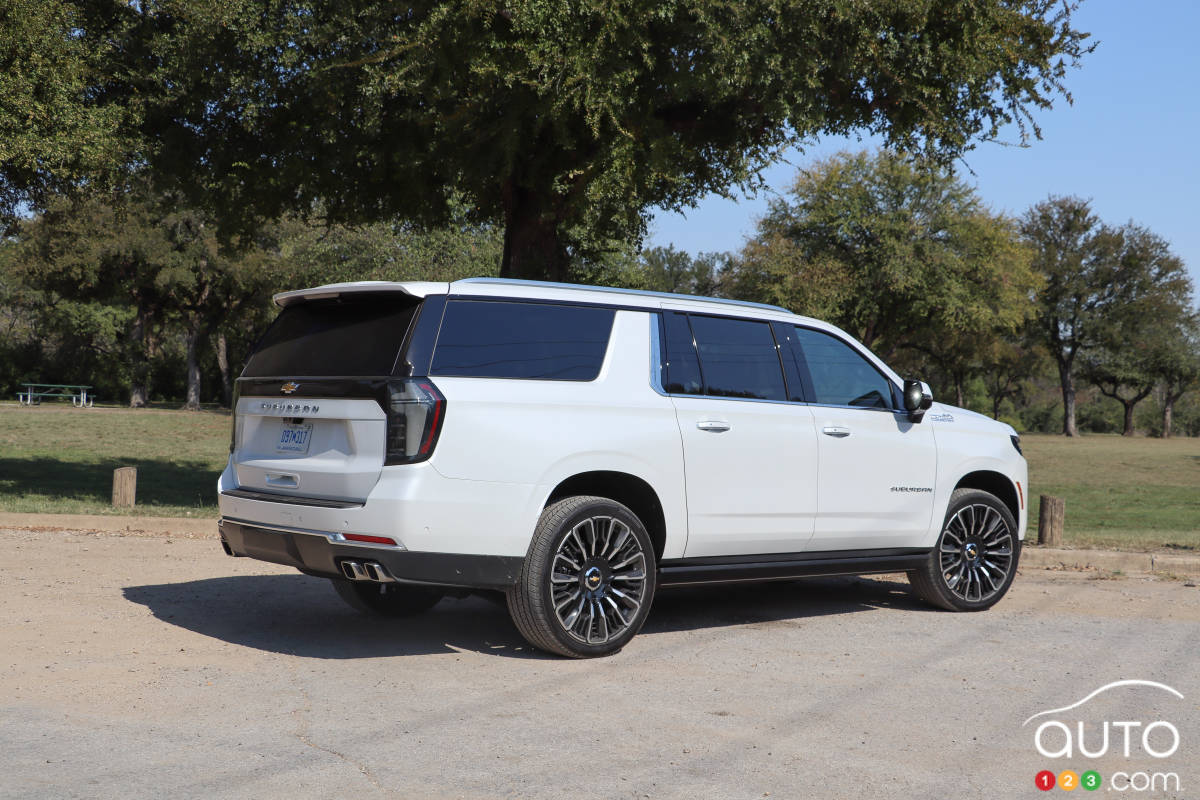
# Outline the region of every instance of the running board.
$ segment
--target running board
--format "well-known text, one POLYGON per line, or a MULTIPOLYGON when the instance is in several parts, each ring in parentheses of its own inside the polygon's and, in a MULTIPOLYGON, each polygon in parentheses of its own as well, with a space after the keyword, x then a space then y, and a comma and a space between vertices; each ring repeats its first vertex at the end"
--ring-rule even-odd
POLYGON ((736 582, 787 580, 805 577, 906 572, 917 568, 929 558, 930 549, 901 548, 895 549, 768 554, 672 559, 661 562, 658 572, 658 587, 664 587, 736 582))

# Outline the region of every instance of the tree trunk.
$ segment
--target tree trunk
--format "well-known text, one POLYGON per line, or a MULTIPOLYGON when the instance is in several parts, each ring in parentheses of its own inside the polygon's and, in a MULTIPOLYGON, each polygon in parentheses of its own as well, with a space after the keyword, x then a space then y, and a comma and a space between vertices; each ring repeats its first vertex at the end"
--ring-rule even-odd
POLYGON ((1125 401, 1127 400, 1121 400, 1124 410, 1124 419, 1122 436, 1134 436, 1134 425, 1133 420, 1134 414, 1134 410, 1137 400, 1125 401))
POLYGON ((506 181, 503 191, 503 201, 505 229, 500 277, 565 282, 569 276, 567 253, 559 234, 559 220, 539 204, 534 192, 516 185, 514 179, 506 181))
POLYGON ((964 401, 963 381, 956 377, 954 381, 956 400, 955 405, 960 408, 965 408, 964 401))
POLYGON ((231 407, 232 401, 232 381, 228 357, 228 349, 226 335, 222 332, 217 335, 215 348, 218 367, 221 375, 223 404, 227 407, 231 407))
POLYGON ((200 406, 201 382, 201 377, 198 359, 198 344, 200 336, 200 323, 198 319, 191 321, 185 337, 186 345, 186 359, 187 381, 186 406, 187 410, 198 410, 200 406))
POLYGON ((1063 398, 1063 435, 1074 437, 1078 435, 1076 423, 1076 395, 1070 363, 1059 360, 1060 381, 1063 398))
POLYGON ((135 316, 133 326, 130 331, 130 340, 133 344, 133 358, 130 391, 130 408, 142 408, 146 406, 148 401, 148 382, 150 358, 149 347, 149 329, 150 325, 148 312, 139 308, 135 316))
POLYGON ((1162 421, 1163 425, 1162 434, 1162 438, 1170 438, 1172 434, 1173 418, 1173 408, 1174 404, 1182 395, 1182 393, 1174 393, 1168 389, 1164 395, 1163 414, 1162 421))

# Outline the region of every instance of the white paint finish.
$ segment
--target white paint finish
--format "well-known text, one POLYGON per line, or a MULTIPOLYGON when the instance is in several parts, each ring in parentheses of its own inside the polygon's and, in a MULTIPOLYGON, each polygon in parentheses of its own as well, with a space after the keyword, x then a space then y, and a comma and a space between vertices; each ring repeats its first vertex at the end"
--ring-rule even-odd
POLYGON ((443 282, 417 282, 360 281, 330 284, 304 289, 278 293, 273 296, 274 303, 281 307, 306 299, 321 299, 344 295, 368 293, 395 292, 406 294, 415 297, 422 298, 430 294, 445 294, 450 284, 443 282))
POLYGON ((375 400, 271 397, 242 397, 238 404, 239 440, 233 458, 238 485, 243 488, 276 492, 288 495, 359 502, 367 498, 379 479, 385 455, 386 419, 383 411, 375 400), (307 454, 280 453, 275 450, 285 419, 301 418, 314 425, 307 454), (318 406, 317 412, 303 410, 304 406, 318 406))
POLYGON ((911 423, 905 415, 878 410, 813 406, 819 454, 818 515, 808 550, 819 551, 867 548, 916 547, 926 539, 933 513, 937 455, 933 432, 928 423, 911 423), (891 491, 895 488, 930 489, 926 492, 891 491), (844 435, 827 435, 824 429, 830 428, 844 435))
POLYGON ((626 473, 647 482, 660 497, 667 529, 665 557, 680 557, 686 535, 684 510, 682 453, 671 400, 654 392, 649 385, 650 314, 633 311, 617 311, 606 359, 596 380, 588 382, 495 379, 431 376, 448 401, 444 427, 430 464, 446 477, 474 481, 499 480, 537 487, 543 502, 525 511, 520 525, 528 542, 547 496, 565 479, 584 472, 607 471, 626 473))
POLYGON ((719 398, 675 396, 673 400, 684 445, 689 536, 685 556, 694 557, 801 551, 811 538, 817 506, 817 450, 811 409, 803 404, 756 402, 719 398))
POLYGON ((926 538, 925 545, 931 547, 936 540, 953 489, 963 476, 979 471, 995 472, 1006 477, 1011 483, 1020 483, 1018 525, 1018 538, 1024 539, 1028 523, 1028 509, 1030 494, 1027 462, 1014 448, 1010 438, 1016 431, 1008 425, 968 410, 935 402, 929 410, 923 423, 933 430, 938 449, 937 496, 935 503, 940 512, 935 525, 926 538), (949 414, 954 421, 940 422, 929 419, 930 414, 949 414))

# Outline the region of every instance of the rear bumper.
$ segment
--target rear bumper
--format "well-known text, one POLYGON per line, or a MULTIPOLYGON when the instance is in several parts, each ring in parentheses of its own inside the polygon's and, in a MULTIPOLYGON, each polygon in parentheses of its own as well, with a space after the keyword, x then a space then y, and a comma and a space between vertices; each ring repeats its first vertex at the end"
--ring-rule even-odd
POLYGON ((244 556, 292 567, 311 575, 341 579, 340 562, 344 560, 368 560, 380 563, 400 582, 430 585, 503 590, 515 584, 523 561, 522 557, 409 551, 385 546, 361 545, 337 541, 338 534, 273 528, 224 518, 219 523, 222 546, 230 556, 244 556))

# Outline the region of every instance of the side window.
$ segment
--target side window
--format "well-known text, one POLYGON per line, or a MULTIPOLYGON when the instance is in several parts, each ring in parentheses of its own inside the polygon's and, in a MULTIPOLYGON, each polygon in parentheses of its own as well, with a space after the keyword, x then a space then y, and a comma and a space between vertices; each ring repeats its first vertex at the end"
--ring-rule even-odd
POLYGON ((797 340, 811 377, 815 403, 883 409, 892 409, 890 382, 856 350, 834 336, 811 329, 796 327, 797 340))
POLYGON ((584 381, 594 380, 598 376, 609 342, 615 311, 610 309, 515 302, 450 300, 446 307, 430 370, 431 375, 449 376, 584 381))
POLYGON ((690 315, 691 328, 697 346, 705 394, 712 396, 774 400, 786 400, 787 394, 775 341, 768 322, 690 315))
POLYGON ((662 316, 664 332, 664 342, 662 386, 666 392, 676 394, 703 394, 703 382, 691 329, 686 314, 664 312, 662 316))

